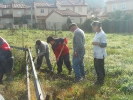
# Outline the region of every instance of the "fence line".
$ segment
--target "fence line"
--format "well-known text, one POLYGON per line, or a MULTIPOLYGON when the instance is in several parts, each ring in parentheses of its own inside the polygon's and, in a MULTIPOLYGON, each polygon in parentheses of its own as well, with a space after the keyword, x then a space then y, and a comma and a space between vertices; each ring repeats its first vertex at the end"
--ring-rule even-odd
MULTIPOLYGON (((35 100, 45 100, 46 96, 46 94, 44 92, 40 82, 38 78, 37 74, 33 60, 32 55, 30 49, 27 49, 28 53, 28 57, 30 61, 32 70, 32 72, 34 79, 34 85, 36 94, 36 98, 38 98, 35 100)), ((28 93, 27 99, 30 100, 30 92, 29 88, 30 90, 29 77, 28 64, 26 64, 27 80, 27 95, 28 93)), ((25 55, 26 55, 26 54, 25 53, 25 55)))

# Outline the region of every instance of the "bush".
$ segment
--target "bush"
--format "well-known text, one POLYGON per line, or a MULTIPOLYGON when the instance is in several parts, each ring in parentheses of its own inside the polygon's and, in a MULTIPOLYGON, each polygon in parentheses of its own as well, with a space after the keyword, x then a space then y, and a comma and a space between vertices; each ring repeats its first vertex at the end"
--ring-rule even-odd
POLYGON ((69 29, 68 28, 68 24, 66 22, 63 26, 62 24, 62 31, 68 31, 69 29))
POLYGON ((82 29, 87 32, 92 32, 92 26, 91 28, 92 19, 88 19, 80 26, 81 28, 82 29))

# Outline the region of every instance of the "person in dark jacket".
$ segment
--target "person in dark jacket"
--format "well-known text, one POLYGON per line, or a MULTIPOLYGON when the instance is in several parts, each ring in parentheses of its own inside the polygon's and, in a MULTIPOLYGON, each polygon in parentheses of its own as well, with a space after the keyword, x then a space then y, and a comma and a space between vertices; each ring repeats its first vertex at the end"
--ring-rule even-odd
POLYGON ((0 38, 0 83, 2 83, 2 78, 3 80, 4 73, 7 74, 11 73, 13 66, 13 59, 11 49, 9 45, 6 41, 7 40, 4 40, 1 36, 0 38))
POLYGON ((50 71, 53 71, 51 63, 49 57, 49 47, 47 43, 40 40, 37 40, 35 46, 37 57, 37 68, 35 69, 39 70, 42 64, 43 58, 44 56, 46 60, 46 62, 50 71))
POLYGON ((62 70, 63 60, 64 62, 64 63, 69 71, 68 74, 71 74, 72 69, 70 61, 69 50, 69 49, 66 44, 68 43, 66 42, 68 42, 66 38, 65 39, 61 38, 55 39, 53 37, 49 36, 47 39, 48 40, 46 41, 52 45, 52 49, 56 57, 57 64, 58 68, 57 67, 58 74, 61 74, 62 70), (64 49, 63 47, 64 45, 64 49), (62 52, 60 51, 62 50, 62 52), (61 52, 61 55, 60 53, 61 52))

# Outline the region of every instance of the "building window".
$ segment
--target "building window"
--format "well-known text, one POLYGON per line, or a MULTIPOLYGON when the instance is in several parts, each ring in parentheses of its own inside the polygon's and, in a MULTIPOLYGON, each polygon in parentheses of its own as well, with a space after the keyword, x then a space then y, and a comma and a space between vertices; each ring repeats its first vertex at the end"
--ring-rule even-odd
POLYGON ((29 11, 29 14, 31 14, 31 11, 29 11))
POLYGON ((79 7, 78 10, 80 12, 82 12, 82 7, 79 7))
POLYGON ((41 9, 41 13, 44 13, 44 9, 41 9))
POLYGON ((117 9, 117 5, 115 3, 112 8, 113 11, 116 11, 117 9))
POLYGON ((18 11, 17 14, 20 15, 21 13, 21 11, 18 11))
POLYGON ((7 18, 6 23, 9 23, 9 20, 7 18))
POLYGON ((124 2, 122 5, 122 10, 126 10, 126 4, 124 2))
POLYGON ((9 13, 9 10, 6 10, 6 13, 9 13))

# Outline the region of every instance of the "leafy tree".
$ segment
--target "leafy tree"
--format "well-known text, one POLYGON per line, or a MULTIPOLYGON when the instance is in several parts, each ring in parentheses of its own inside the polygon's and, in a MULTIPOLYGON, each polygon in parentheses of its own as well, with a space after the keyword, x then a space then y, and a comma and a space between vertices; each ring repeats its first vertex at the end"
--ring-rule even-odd
POLYGON ((111 13, 110 18, 110 19, 114 19, 117 20, 122 19, 123 16, 122 11, 118 10, 116 11, 111 13))
POLYGON ((67 25, 69 26, 72 22, 70 16, 68 16, 67 21, 67 25))
POLYGON ((91 24, 93 20, 92 19, 88 19, 80 26, 84 31, 88 32, 92 32, 92 29, 91 24))

